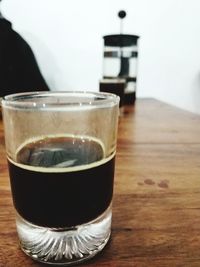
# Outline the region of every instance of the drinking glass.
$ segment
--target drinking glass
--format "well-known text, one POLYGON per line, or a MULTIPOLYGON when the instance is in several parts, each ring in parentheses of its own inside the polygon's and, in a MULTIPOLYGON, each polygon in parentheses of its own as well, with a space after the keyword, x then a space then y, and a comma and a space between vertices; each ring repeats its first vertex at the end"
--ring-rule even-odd
POLYGON ((104 248, 110 236, 111 228, 112 206, 113 187, 119 105, 119 97, 113 94, 90 92, 32 92, 5 96, 2 101, 4 129, 7 156, 13 202, 16 213, 16 225, 21 248, 30 257, 38 261, 51 264, 64 265, 75 264, 92 257, 104 248))

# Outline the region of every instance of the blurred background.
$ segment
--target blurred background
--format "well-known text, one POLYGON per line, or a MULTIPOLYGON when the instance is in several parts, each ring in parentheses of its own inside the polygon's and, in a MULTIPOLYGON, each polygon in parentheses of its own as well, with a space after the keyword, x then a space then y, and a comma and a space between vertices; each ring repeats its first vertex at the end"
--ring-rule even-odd
POLYGON ((54 0, 36 0, 32 1, 22 0, 2 0, 1 9, 3 15, 12 22, 14 28, 30 45, 37 59, 41 71, 51 90, 89 90, 98 91, 103 69, 103 35, 118 34, 120 29, 120 23, 117 15, 119 10, 124 10, 128 13, 124 20, 123 33, 141 36, 138 43, 139 50, 138 61, 137 90, 137 97, 152 97, 196 113, 200 113, 200 18, 199 14, 200 6, 200 0, 106 0, 97 1, 91 0, 78 1, 54 0))

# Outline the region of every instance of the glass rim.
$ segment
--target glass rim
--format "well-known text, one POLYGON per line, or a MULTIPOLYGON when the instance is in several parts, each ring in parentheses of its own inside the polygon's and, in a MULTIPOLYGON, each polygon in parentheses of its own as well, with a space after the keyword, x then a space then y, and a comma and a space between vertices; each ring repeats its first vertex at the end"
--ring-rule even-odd
POLYGON ((120 99, 117 95, 110 93, 105 92, 85 91, 72 91, 45 91, 25 92, 7 95, 1 98, 1 107, 8 107, 16 109, 44 109, 51 108, 49 109, 59 108, 66 109, 74 107, 79 109, 82 107, 86 108, 103 107, 109 107, 114 106, 119 104, 120 99), (67 101, 67 97, 73 98, 73 101, 67 101), (51 97, 51 101, 49 103, 46 99, 51 97), (62 102, 56 101, 60 98, 62 98, 62 102), (54 102, 52 97, 56 100, 54 102), (35 101, 38 99, 39 101, 35 101), (66 102, 65 100, 66 97, 66 102))

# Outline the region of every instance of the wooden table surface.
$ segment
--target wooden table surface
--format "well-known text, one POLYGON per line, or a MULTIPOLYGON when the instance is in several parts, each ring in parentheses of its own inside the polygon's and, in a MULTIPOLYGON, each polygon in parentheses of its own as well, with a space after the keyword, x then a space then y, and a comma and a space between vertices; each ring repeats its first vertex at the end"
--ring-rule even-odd
MULTIPOLYGON (((182 266, 187 267, 200 266, 200 116, 184 111, 152 99, 138 99, 134 107, 127 108, 125 114, 120 117, 119 126, 115 182, 113 205, 113 219, 111 240, 102 252, 91 260, 80 266, 135 267, 165 267, 182 266)), ((0 267, 36 267, 47 266, 36 262, 26 256, 19 248, 15 227, 14 210, 12 204, 5 153, 2 121, 0 119, 0 267)))

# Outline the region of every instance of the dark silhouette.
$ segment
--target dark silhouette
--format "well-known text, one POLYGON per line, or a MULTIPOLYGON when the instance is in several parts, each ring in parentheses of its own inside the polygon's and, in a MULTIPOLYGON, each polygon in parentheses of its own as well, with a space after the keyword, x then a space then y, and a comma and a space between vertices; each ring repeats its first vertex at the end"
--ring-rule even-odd
POLYGON ((8 94, 21 92, 36 91, 45 91, 49 89, 40 71, 36 60, 31 48, 25 40, 16 32, 12 28, 12 24, 2 16, 0 12, 0 97, 8 94))

